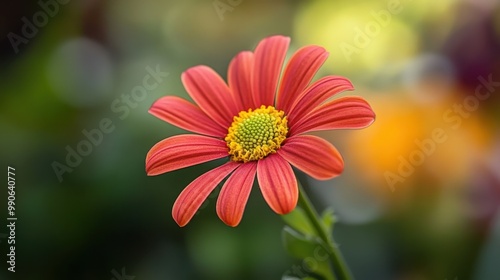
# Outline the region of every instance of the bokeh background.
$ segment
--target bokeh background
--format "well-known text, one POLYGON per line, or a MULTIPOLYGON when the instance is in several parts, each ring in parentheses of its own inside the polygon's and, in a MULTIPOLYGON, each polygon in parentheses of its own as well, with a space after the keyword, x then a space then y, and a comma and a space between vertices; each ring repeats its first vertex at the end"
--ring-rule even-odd
POLYGON ((215 215, 215 192, 187 227, 179 228, 171 218, 171 207, 178 194, 191 180, 221 162, 209 163, 154 177, 146 177, 144 167, 145 154, 156 142, 182 131, 147 114, 148 107, 163 94, 187 97, 179 76, 188 67, 200 64, 210 65, 225 78, 229 60, 240 51, 253 49, 260 39, 278 33, 292 37, 290 53, 304 45, 319 44, 331 53, 318 76, 343 75, 353 80, 357 94, 369 100, 377 115, 376 123, 364 130, 320 133, 339 148, 346 162, 345 172, 338 178, 324 182, 309 181, 309 192, 319 210, 332 206, 338 219, 333 233, 357 279, 500 279, 500 106, 500 2, 496 0, 311 0, 307 1, 277 0, 175 0, 116 1, 45 0, 4 2, 0 22, 1 44, 0 55, 0 159, 2 170, 0 245, 0 279, 153 279, 281 279, 282 274, 305 264, 288 256, 281 242, 282 219, 271 211, 262 198, 258 188, 254 188, 239 228, 228 228, 215 215), (7 166, 16 167, 16 273, 7 272, 7 191, 6 186, 7 166), (88 138, 83 134, 100 128, 103 119, 109 131, 89 147, 80 147, 87 155, 69 159, 72 163, 59 178, 53 167, 58 163, 67 165, 67 154, 88 138), (157 86, 134 99, 129 99, 150 69, 161 69, 157 86), (443 135, 440 143, 431 140, 436 129, 443 135))

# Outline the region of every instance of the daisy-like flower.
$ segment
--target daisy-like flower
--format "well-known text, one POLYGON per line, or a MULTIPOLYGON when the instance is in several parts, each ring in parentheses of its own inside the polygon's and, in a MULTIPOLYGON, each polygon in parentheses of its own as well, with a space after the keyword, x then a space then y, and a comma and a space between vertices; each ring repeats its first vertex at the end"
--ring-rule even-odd
POLYGON ((188 69, 182 75, 183 85, 196 104, 174 96, 162 97, 153 104, 149 112, 160 119, 178 127, 198 134, 183 134, 164 139, 152 147, 146 158, 146 170, 148 175, 156 175, 213 160, 227 158, 227 162, 198 177, 182 191, 173 206, 172 215, 179 226, 185 226, 192 218, 210 193, 227 177, 217 200, 216 211, 221 220, 229 226, 237 226, 241 220, 255 177, 265 200, 272 210, 279 214, 287 214, 295 208, 298 198, 298 186, 291 164, 315 179, 323 180, 330 179, 340 174, 344 167, 343 159, 335 147, 325 140, 316 136, 304 134, 314 131, 361 128, 368 126, 374 121, 375 115, 367 101, 359 97, 345 97, 329 100, 333 96, 346 90, 353 90, 353 85, 346 78, 338 76, 327 76, 311 83, 314 76, 328 56, 327 52, 320 46, 307 46, 300 49, 289 60, 280 78, 290 39, 282 36, 273 36, 264 39, 258 44, 254 52, 242 51, 229 64, 227 84, 214 70, 206 66, 196 66, 188 69))

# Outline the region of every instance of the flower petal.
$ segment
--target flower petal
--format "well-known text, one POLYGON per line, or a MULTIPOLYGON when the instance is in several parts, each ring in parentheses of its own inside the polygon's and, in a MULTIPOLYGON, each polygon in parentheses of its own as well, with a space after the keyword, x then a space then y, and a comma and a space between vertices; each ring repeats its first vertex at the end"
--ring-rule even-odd
POLYGON ((282 67, 286 54, 290 40, 290 38, 282 36, 273 36, 264 39, 259 43, 255 50, 255 63, 253 79, 253 92, 254 104, 257 108, 262 105, 273 106, 275 97, 276 90, 282 67))
POLYGON ((174 96, 166 96, 155 101, 149 110, 150 113, 160 119, 178 127, 193 132, 221 138, 227 133, 227 129, 216 123, 205 114, 200 108, 184 99, 174 96))
POLYGON ((327 58, 328 54, 324 48, 317 46, 307 46, 299 50, 292 56, 285 69, 277 95, 276 108, 288 112, 295 101, 306 87, 307 87, 321 66, 327 58))
POLYGON ((319 137, 311 135, 299 135, 287 139, 285 143, 277 153, 290 163, 313 178, 320 180, 325 180, 330 179, 341 174, 344 167, 344 163, 340 154, 334 146, 327 141, 319 137), (310 155, 315 155, 313 160, 310 155))
POLYGON ((290 165, 287 161, 277 154, 272 154, 263 159, 258 161, 257 168, 257 176, 260 188, 264 198, 273 211, 279 214, 286 214, 292 211, 296 206, 298 198, 298 188, 296 178, 290 165))
POLYGON ((301 119, 311 111, 331 97, 346 90, 354 90, 352 83, 346 78, 339 76, 328 76, 318 80, 305 90, 297 99, 290 110, 287 111, 288 120, 290 125, 293 125, 296 121, 301 119))
POLYGON ((257 165, 256 161, 252 161, 241 165, 228 179, 223 186, 219 195, 216 208, 219 218, 226 224, 233 227, 237 226, 241 221, 248 198, 250 194, 255 177, 257 165))
POLYGON ((184 86, 191 97, 204 112, 212 119, 223 127, 227 128, 233 120, 233 117, 239 112, 233 101, 231 93, 227 85, 215 71, 206 66, 201 65, 190 68, 183 73, 181 77, 184 86))
POLYGON ((320 106, 315 109, 309 114, 291 126, 289 135, 296 135, 312 131, 316 131, 336 129, 351 129, 367 127, 375 120, 375 114, 367 101, 360 97, 344 97, 331 101, 320 106))
POLYGON ((236 106, 238 105, 239 111, 247 110, 251 108, 258 108, 253 102, 252 94, 253 96, 252 85, 252 78, 254 66, 254 54, 249 51, 245 51, 239 53, 231 62, 228 69, 228 81, 229 87, 232 91, 236 106))
POLYGON ((172 215, 177 224, 182 227, 186 225, 196 213, 199 208, 208 196, 225 177, 241 164, 231 161, 230 161, 200 176, 188 185, 181 193, 175 201, 172 211, 172 215))
POLYGON ((200 135, 193 135, 179 135, 167 138, 159 142, 152 147, 146 157, 146 171, 149 176, 156 175, 175 170, 228 156, 228 150, 226 142, 222 140, 200 135))

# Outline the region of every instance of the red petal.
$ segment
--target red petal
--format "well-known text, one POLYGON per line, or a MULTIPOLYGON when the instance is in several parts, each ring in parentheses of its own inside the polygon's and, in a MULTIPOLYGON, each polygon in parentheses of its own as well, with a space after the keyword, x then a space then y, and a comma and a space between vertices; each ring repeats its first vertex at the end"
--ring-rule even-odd
POLYGON ((218 74, 209 67, 200 65, 190 68, 183 73, 181 78, 185 88, 189 94, 201 109, 212 119, 223 127, 229 127, 233 120, 233 117, 239 112, 232 98, 231 92, 226 84, 218 74))
POLYGON ((186 225, 192 218, 194 216, 201 205, 220 182, 231 172, 241 164, 231 161, 214 169, 200 176, 188 185, 181 193, 175 201, 172 211, 172 215, 177 224, 182 227, 186 225))
POLYGON ((258 107, 262 105, 273 106, 277 86, 282 67, 286 54, 290 40, 290 38, 281 36, 274 36, 263 39, 255 49, 255 63, 253 79, 253 92, 254 104, 258 107))
POLYGON ((254 54, 249 51, 245 51, 239 53, 231 62, 228 69, 228 79, 229 87, 232 91, 234 100, 240 111, 247 110, 251 108, 255 108, 258 106, 253 103, 252 78, 254 63, 254 54))
POLYGON ((228 156, 228 149, 225 141, 210 137, 198 135, 178 135, 163 140, 159 142, 151 148, 146 157, 146 171, 149 176, 156 175, 175 170, 228 156))
POLYGON ((289 163, 277 154, 272 154, 265 158, 258 161, 257 170, 257 176, 261 191, 265 200, 274 212, 281 214, 286 214, 292 211, 296 206, 298 198, 298 190, 296 178, 289 163))
POLYGON ((367 101, 360 97, 344 97, 326 103, 317 108, 300 120, 290 128, 290 135, 295 135, 313 131, 337 129, 351 129, 367 127, 375 120, 375 114, 367 102, 367 101))
POLYGON ((252 162, 244 163, 230 176, 223 186, 219 195, 216 208, 219 218, 226 224, 233 227, 237 226, 240 222, 242 218, 247 201, 251 191, 255 176, 257 165, 255 161, 252 162))
POLYGON ((342 157, 335 147, 325 140, 316 136, 308 135, 299 135, 287 139, 285 143, 277 153, 290 163, 313 178, 320 180, 325 180, 330 179, 342 173, 344 167, 344 163, 342 157), (310 157, 314 154, 314 158, 310 157))
POLYGON ((292 105, 311 81, 321 66, 327 58, 328 54, 324 48, 316 46, 308 46, 299 50, 292 56, 285 69, 279 90, 277 94, 277 99, 276 104, 278 109, 288 112, 290 111, 292 105))
POLYGON ((354 90, 352 83, 346 78, 338 76, 327 76, 315 82, 300 95, 287 113, 290 126, 313 110, 319 105, 331 97, 346 90, 354 90))
POLYGON ((217 124, 195 105, 181 98, 174 96, 166 96, 155 101, 149 110, 150 113, 160 119, 178 127, 193 132, 221 138, 227 133, 227 129, 217 124))

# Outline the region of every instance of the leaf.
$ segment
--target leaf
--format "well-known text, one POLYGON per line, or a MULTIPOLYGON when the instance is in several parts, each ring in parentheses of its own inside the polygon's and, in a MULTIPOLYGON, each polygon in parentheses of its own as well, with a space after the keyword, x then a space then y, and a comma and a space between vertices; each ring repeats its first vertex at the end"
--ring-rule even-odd
POLYGON ((306 236, 301 234, 290 227, 285 226, 282 232, 282 236, 285 248, 286 248, 290 255, 296 258, 301 259, 308 257, 313 255, 314 251, 317 246, 321 246, 317 239, 311 236, 306 236))
POLYGON ((319 280, 316 278, 306 276, 305 278, 299 278, 292 276, 287 275, 283 275, 282 280, 319 280))
POLYGON ((303 280, 303 279, 292 276, 287 275, 283 275, 281 279, 282 280, 303 280))
POLYGON ((299 207, 296 207, 293 211, 286 215, 282 215, 282 217, 286 224, 287 224, 294 229, 304 235, 309 236, 317 236, 316 232, 313 227, 306 215, 303 209, 299 207))
POLYGON ((337 221, 335 216, 334 211, 332 208, 328 208, 324 210, 321 216, 321 219, 324 226, 327 231, 328 231, 329 235, 332 235, 333 231, 333 227, 336 221, 337 221))
POLYGON ((307 279, 321 279, 331 280, 335 278, 331 274, 329 262, 329 258, 326 254, 323 246, 319 238, 309 235, 304 235, 288 226, 283 227, 282 234, 284 245, 289 254, 294 257, 302 260, 300 266, 294 266, 294 270, 298 269, 302 272, 297 275, 286 275, 290 278, 283 278, 288 280, 299 279, 306 280, 307 279), (302 277, 308 276, 306 278, 297 278, 297 276, 302 277))

